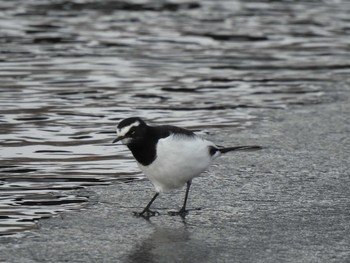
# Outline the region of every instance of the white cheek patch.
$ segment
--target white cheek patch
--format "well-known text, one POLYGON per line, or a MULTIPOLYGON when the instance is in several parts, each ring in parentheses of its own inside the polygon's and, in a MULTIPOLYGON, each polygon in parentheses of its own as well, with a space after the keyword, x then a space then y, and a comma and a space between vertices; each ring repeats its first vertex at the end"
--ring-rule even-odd
POLYGON ((127 144, 131 142, 131 138, 125 138, 121 140, 123 144, 127 145, 127 144))

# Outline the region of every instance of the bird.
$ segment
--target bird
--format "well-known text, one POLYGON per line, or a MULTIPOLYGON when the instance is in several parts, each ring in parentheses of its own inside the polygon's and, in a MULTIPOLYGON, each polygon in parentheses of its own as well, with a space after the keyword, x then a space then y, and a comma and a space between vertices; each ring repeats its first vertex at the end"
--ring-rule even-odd
POLYGON ((186 184, 185 198, 181 209, 175 212, 171 211, 169 215, 178 215, 184 218, 188 213, 186 206, 191 185, 192 179, 198 176, 205 171, 209 167, 213 160, 222 154, 233 151, 246 150, 259 150, 263 148, 257 145, 225 147, 219 146, 212 142, 201 137, 190 130, 176 126, 168 125, 150 126, 141 117, 130 117, 120 121, 117 125, 116 130, 117 137, 112 141, 115 143, 121 141, 131 152, 141 170, 152 183, 156 192, 153 197, 141 212, 134 212, 135 216, 148 218, 160 214, 156 211, 151 210, 151 206, 160 193, 168 192, 175 189, 181 188, 186 184))

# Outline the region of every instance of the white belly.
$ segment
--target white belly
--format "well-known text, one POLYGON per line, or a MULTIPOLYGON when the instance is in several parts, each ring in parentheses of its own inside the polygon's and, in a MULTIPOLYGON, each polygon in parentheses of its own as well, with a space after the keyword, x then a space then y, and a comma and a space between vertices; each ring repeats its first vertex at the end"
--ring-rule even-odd
POLYGON ((138 164, 140 168, 151 181, 156 189, 157 192, 164 192, 181 187, 187 182, 193 178, 199 175, 207 169, 213 159, 209 152, 209 146, 215 146, 214 144, 199 137, 190 137, 178 135, 172 135, 158 141, 157 150, 157 157, 155 161, 149 165, 145 166, 138 164))

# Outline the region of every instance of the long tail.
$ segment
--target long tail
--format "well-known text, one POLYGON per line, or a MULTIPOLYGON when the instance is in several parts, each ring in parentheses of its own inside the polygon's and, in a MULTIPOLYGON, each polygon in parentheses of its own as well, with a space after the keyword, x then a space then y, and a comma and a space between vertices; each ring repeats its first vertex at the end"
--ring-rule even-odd
POLYGON ((232 151, 251 151, 260 150, 263 148, 260 146, 255 145, 251 146, 239 146, 223 148, 219 148, 218 150, 222 153, 226 153, 232 151))

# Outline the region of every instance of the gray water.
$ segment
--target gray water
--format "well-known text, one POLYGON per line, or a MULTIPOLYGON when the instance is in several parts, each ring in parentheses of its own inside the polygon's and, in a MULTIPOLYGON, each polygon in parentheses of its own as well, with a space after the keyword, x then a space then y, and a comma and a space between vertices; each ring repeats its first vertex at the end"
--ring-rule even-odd
POLYGON ((168 1, 99 1, 77 0, 73 1, 13 0, 0 2, 0 158, 0 235, 14 234, 37 227, 38 219, 52 216, 64 211, 84 208, 90 197, 73 190, 97 184, 126 183, 141 179, 142 175, 125 147, 110 144, 114 137, 114 128, 120 119, 132 116, 141 116, 155 124, 166 123, 214 134, 222 131, 239 132, 266 121, 263 117, 270 111, 330 102, 340 99, 337 94, 350 79, 350 2, 345 0, 323 1, 168 1))

